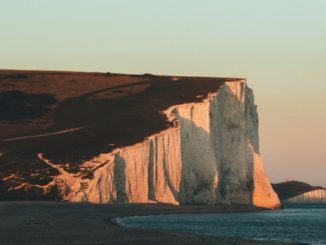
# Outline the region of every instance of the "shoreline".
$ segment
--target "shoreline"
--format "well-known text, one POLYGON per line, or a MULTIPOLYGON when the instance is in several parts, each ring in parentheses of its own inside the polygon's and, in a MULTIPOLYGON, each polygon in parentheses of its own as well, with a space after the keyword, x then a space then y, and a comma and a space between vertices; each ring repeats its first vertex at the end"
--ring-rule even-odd
POLYGON ((176 206, 164 204, 116 204, 110 205, 98 204, 34 201, 19 201, 17 202, 0 202, 0 216, 2 221, 0 224, 0 244, 109 244, 154 244, 158 245, 163 244, 215 244, 267 244, 298 244, 296 243, 287 243, 272 241, 262 241, 250 240, 232 237, 222 237, 202 235, 193 233, 165 230, 153 230, 137 228, 130 228, 124 227, 114 220, 123 217, 154 215, 183 214, 214 213, 253 212, 267 210, 269 210, 264 208, 257 208, 244 205, 231 206, 221 205, 217 206, 193 205, 176 206))

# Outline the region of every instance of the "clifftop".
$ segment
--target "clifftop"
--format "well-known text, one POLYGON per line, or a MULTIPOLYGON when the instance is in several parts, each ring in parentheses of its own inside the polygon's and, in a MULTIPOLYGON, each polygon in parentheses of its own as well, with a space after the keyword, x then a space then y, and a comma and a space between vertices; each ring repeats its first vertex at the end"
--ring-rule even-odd
POLYGON ((26 154, 35 154, 35 150, 44 152, 54 160, 59 161, 77 162, 89 159, 101 152, 108 152, 115 148, 134 144, 155 133, 172 126, 162 111, 173 105, 201 101, 211 92, 216 92, 221 84, 227 81, 243 81, 239 78, 221 78, 166 76, 155 76, 150 74, 138 75, 130 75, 106 73, 93 73, 49 71, 21 71, 1 70, 0 75, 0 152, 22 151, 26 154), (70 154, 74 152, 83 152, 83 155, 70 154))

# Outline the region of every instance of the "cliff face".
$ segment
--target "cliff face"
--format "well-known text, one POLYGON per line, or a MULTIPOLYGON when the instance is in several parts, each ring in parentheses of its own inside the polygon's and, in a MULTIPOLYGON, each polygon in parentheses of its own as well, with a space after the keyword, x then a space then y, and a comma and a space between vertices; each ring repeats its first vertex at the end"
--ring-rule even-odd
POLYGON ((63 199, 70 201, 85 201, 97 203, 120 203, 131 202, 136 203, 159 202, 175 204, 186 203, 202 203, 206 204, 231 203, 251 204, 262 207, 275 208, 279 207, 280 203, 264 171, 259 151, 258 124, 258 117, 252 91, 246 85, 246 81, 225 82, 215 93, 211 93, 200 102, 181 104, 169 107, 163 112, 168 118, 172 126, 164 130, 151 135, 141 142, 122 148, 116 148, 112 152, 100 154, 90 160, 81 162, 80 167, 85 172, 74 173, 66 171, 64 166, 48 158, 46 154, 38 153, 38 159, 56 170, 60 173, 49 183, 41 188, 45 191, 53 186, 57 186, 63 199), (92 178, 87 178, 87 171, 92 171, 92 178))
POLYGON ((315 190, 307 192, 301 194, 284 200, 285 202, 294 203, 326 203, 326 190, 324 189, 317 189, 319 190, 315 190))
POLYGON ((312 202, 310 203, 319 202, 326 202, 326 189, 320 186, 313 186, 307 183, 302 182, 298 181, 287 181, 285 182, 278 183, 272 185, 275 191, 278 195, 282 202, 307 203, 312 202))

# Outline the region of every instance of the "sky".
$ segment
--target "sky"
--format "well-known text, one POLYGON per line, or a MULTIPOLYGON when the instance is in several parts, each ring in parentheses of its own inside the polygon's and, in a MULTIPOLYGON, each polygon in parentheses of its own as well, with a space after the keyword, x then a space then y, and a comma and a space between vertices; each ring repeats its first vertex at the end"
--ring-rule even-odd
POLYGON ((244 77, 248 79, 248 84, 254 91, 260 119, 260 132, 261 152, 264 159, 267 173, 273 182, 295 179, 326 187, 326 0, 320 0, 200 0, 55 0, 0 0, 0 69, 29 69, 95 71, 127 73, 143 73, 185 75, 244 77))

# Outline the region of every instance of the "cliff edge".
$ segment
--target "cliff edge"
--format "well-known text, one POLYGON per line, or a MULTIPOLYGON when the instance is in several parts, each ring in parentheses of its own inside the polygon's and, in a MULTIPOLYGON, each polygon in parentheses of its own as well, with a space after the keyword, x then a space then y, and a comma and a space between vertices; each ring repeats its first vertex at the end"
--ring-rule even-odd
POLYGON ((4 71, 0 72, 0 127, 1 131, 0 150, 0 200, 29 199, 64 200, 76 202, 109 203, 168 203, 176 205, 190 203, 213 204, 223 203, 230 204, 250 204, 261 207, 278 208, 281 204, 264 171, 263 164, 259 151, 258 118, 252 90, 248 88, 245 80, 236 78, 216 78, 139 75, 128 75, 105 73, 50 72, 28 71, 4 71))

